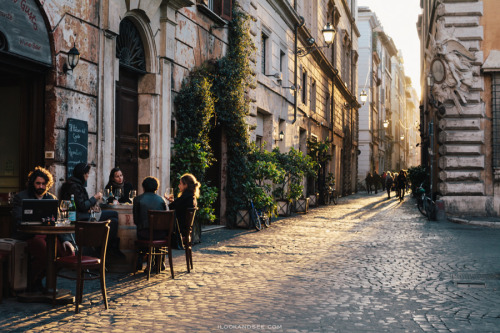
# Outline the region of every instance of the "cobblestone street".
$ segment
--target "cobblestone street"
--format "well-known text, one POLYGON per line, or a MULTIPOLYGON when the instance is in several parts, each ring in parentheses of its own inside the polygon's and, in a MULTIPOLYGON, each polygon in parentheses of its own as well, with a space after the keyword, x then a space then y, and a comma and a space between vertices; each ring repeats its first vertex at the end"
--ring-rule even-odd
POLYGON ((194 272, 187 274, 184 255, 179 250, 173 264, 177 276, 173 281, 168 273, 153 275, 149 283, 142 273, 135 275, 108 274, 109 311, 104 309, 97 285, 85 289, 81 313, 75 316, 73 305, 53 307, 47 304, 23 304, 10 297, 0 304, 0 329, 5 332, 14 331, 92 332, 101 331, 124 332, 243 332, 247 331, 276 332, 500 332, 500 229, 455 224, 450 222, 429 222, 417 210, 414 199, 407 196, 402 204, 383 193, 369 195, 362 193, 339 199, 339 204, 311 209, 309 213, 279 220, 263 231, 221 230, 204 233, 202 244, 196 246, 193 254, 194 272))

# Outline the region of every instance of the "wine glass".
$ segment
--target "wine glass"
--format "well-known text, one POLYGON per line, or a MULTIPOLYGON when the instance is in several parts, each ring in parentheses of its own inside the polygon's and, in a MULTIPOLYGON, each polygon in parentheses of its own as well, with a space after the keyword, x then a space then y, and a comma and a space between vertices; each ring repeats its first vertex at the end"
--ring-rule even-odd
POLYGON ((131 190, 129 194, 129 198, 132 203, 133 201, 133 200, 137 195, 137 191, 135 190, 131 190))
POLYGON ((114 191, 114 197, 117 202, 121 197, 122 195, 122 189, 120 188, 116 188, 114 191))
POLYGON ((165 197, 168 199, 172 199, 173 201, 174 195, 174 189, 172 188, 167 188, 165 193, 165 197))
POLYGON ((104 189, 103 194, 103 199, 105 203, 107 203, 108 199, 111 195, 111 193, 110 189, 104 189))
POLYGON ((67 212, 68 210, 70 205, 70 201, 66 200, 61 200, 59 208, 61 213, 62 221, 63 219, 64 224, 69 224, 68 214, 67 212))

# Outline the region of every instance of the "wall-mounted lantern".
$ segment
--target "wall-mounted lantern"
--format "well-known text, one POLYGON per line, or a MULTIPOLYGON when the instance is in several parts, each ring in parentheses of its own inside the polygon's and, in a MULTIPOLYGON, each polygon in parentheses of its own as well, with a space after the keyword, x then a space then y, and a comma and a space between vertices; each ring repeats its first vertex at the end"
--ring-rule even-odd
POLYGON ((71 70, 72 71, 77 65, 79 61, 80 55, 79 51, 76 47, 76 43, 75 42, 73 48, 70 49, 67 56, 67 63, 64 63, 63 68, 64 73, 66 73, 71 70))
POLYGON ((142 160, 143 159, 149 158, 149 140, 150 138, 148 134, 140 134, 139 137, 139 156, 142 160))

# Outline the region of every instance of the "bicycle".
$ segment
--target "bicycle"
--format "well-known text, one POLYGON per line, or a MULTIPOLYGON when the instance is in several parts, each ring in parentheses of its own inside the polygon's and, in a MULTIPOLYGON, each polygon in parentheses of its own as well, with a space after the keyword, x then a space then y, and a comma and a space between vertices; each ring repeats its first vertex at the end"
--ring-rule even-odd
POLYGON ((267 229, 270 225, 270 221, 269 217, 264 211, 256 209, 254 205, 252 200, 250 200, 251 207, 250 212, 250 216, 252 223, 258 231, 262 230, 262 225, 264 225, 267 229))
POLYGON ((426 192, 422 184, 417 190, 417 206, 420 213, 428 218, 428 220, 434 220, 435 218, 436 211, 436 207, 434 202, 430 197, 426 195, 426 192))
POLYGON ((337 201, 338 197, 336 190, 334 187, 329 187, 329 195, 330 203, 332 202, 336 205, 337 205, 337 201))

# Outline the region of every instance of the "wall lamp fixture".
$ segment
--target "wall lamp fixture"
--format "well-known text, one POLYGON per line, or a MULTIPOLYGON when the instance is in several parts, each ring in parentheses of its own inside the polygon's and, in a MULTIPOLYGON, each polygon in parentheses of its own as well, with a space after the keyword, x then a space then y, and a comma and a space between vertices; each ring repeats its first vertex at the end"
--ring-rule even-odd
POLYGON ((282 131, 280 131, 278 137, 279 138, 274 140, 275 142, 275 143, 279 141, 283 141, 284 139, 284 132, 282 131))
POLYGON ((67 73, 68 71, 72 71, 77 65, 79 61, 80 55, 75 43, 74 44, 73 48, 70 49, 67 56, 67 62, 64 63, 63 68, 64 73, 67 73))
POLYGON ((272 74, 265 74, 265 76, 269 77, 273 77, 277 80, 278 84, 281 84, 282 80, 282 73, 277 73, 279 72, 272 74))
MULTIPOLYGON (((317 45, 314 38, 308 38, 307 40, 308 46, 301 48, 296 47, 295 53, 300 57, 306 56, 307 55, 314 50, 320 48, 329 48, 333 42, 335 37, 336 31, 330 23, 327 23, 322 30, 323 37, 326 45, 321 46, 317 45)), ((304 22, 304 18, 300 16, 300 22, 298 26, 299 27, 303 26, 304 22)))
POLYGON ((389 120, 385 120, 383 123, 383 127, 386 128, 388 128, 389 124, 389 120))

